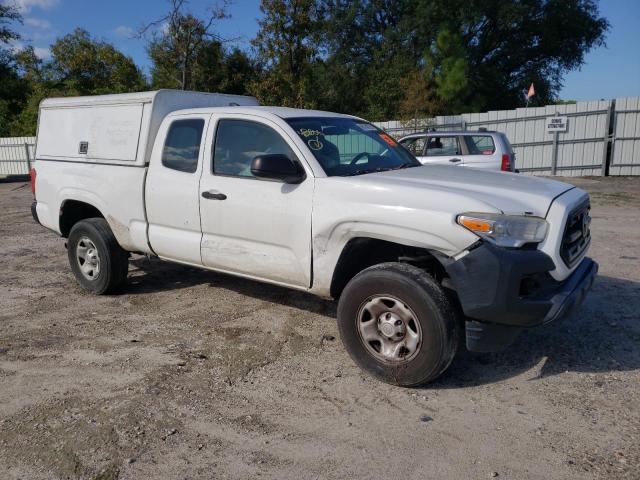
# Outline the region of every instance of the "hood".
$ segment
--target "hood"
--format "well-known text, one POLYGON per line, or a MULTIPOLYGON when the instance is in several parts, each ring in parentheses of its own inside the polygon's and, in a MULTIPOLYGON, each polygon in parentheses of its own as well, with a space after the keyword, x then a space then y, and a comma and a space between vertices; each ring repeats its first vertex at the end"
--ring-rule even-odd
POLYGON ((442 165, 424 165, 424 166, 368 174, 348 178, 352 180, 356 179, 364 184, 371 182, 389 188, 399 187, 423 188, 432 191, 442 191, 472 197, 505 213, 512 214, 522 214, 526 212, 544 218, 553 200, 558 196, 574 187, 569 184, 553 180, 513 173, 486 171, 472 168, 442 165))

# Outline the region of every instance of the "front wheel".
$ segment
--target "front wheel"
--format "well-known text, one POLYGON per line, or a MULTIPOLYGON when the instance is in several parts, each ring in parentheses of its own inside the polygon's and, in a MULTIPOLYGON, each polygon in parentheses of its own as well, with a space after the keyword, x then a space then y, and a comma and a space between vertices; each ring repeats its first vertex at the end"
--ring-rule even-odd
POLYGON ((457 349, 458 341, 456 311, 440 286, 428 273, 411 265, 399 263, 385 263, 368 268, 356 275, 347 285, 341 295, 338 306, 338 325, 344 345, 351 356, 360 367, 374 376, 388 383, 403 386, 417 386, 433 380, 443 373, 452 361, 457 349))
POLYGON ((73 226, 68 237, 68 255, 70 266, 78 282, 85 290, 99 295, 113 292, 123 285, 126 280, 128 269, 128 253, 120 247, 107 222, 102 218, 91 218, 80 221, 73 226))

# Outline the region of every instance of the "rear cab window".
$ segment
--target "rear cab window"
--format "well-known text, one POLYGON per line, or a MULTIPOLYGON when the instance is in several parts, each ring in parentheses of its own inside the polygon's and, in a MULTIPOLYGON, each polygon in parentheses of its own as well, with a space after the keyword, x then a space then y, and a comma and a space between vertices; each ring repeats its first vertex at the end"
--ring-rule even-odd
POLYGON ((469 155, 491 155, 495 152, 496 148, 493 139, 490 135, 465 135, 464 137, 469 155))
POLYGON ((171 125, 170 124, 162 154, 162 165, 170 169, 188 173, 193 173, 197 170, 202 134, 204 123, 204 119, 186 119, 173 121, 171 125))

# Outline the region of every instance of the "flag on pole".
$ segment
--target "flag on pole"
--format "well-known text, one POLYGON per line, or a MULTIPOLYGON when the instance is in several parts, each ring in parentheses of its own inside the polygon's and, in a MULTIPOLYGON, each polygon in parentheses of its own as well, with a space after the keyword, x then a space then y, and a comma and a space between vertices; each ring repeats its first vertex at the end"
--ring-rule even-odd
POLYGON ((532 82, 527 93, 527 99, 528 99, 535 95, 535 92, 534 85, 532 82))

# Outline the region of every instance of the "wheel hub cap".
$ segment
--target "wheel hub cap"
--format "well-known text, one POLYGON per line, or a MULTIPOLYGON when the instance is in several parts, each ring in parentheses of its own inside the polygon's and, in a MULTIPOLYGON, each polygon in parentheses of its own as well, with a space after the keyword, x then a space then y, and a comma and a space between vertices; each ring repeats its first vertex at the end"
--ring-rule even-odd
POLYGON ((100 259, 97 247, 95 245, 92 240, 85 236, 81 237, 76 246, 76 257, 80 270, 84 277, 90 280, 95 280, 100 272, 100 259))
POLYGON ((403 321, 397 316, 390 312, 386 312, 378 318, 379 329, 381 334, 390 339, 398 340, 404 337, 405 332, 406 328, 403 321))
POLYGON ((361 306, 358 312, 357 321, 359 335, 369 353, 381 361, 388 363, 405 363, 412 359, 419 351, 422 343, 422 332, 416 316, 409 306, 397 298, 387 295, 375 295, 367 299, 361 306))

